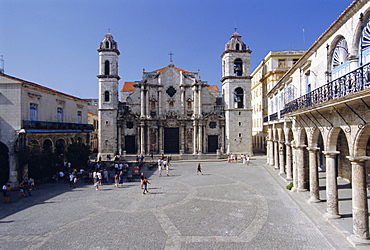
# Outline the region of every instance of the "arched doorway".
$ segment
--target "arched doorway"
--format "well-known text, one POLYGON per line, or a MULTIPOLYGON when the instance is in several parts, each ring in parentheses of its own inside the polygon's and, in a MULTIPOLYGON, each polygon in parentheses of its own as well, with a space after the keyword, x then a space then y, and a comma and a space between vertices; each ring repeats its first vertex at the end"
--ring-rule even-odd
POLYGON ((7 183, 9 176, 9 151, 8 147, 4 144, 0 142, 0 184, 4 184, 7 183))
POLYGON ((337 167, 337 176, 345 179, 349 181, 351 181, 352 177, 352 169, 351 164, 347 157, 348 156, 350 155, 349 150, 347 139, 343 131, 344 130, 341 130, 338 135, 337 144, 337 149, 340 153, 338 156, 337 164, 336 169, 337 167))

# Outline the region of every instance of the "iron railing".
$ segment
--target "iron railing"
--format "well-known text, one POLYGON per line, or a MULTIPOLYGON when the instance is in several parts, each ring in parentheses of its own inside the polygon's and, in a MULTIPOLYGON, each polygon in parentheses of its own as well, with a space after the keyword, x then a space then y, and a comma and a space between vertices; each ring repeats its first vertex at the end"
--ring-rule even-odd
POLYGON ((84 132, 84 131, 88 132, 94 130, 93 124, 70 123, 62 122, 39 121, 30 120, 22 120, 22 128, 28 130, 28 129, 39 130, 78 130, 84 132))
POLYGON ((338 98, 366 89, 370 87, 370 63, 369 63, 353 71, 318 88, 286 104, 283 113, 288 113, 296 111, 300 109, 306 108, 338 98))

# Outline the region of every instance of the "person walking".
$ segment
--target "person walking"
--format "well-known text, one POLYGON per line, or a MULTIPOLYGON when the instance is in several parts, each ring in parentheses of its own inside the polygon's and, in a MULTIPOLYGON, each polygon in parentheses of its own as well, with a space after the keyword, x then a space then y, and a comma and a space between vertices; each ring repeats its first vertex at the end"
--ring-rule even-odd
POLYGON ((201 173, 203 176, 201 164, 199 163, 198 162, 197 171, 197 176, 199 172, 200 173, 201 173))
POLYGON ((32 196, 29 189, 29 183, 28 178, 25 178, 23 182, 21 184, 23 188, 25 193, 27 192, 28 196, 32 196))
POLYGON ((163 162, 160 158, 158 161, 158 172, 159 172, 158 176, 161 177, 162 175, 162 164, 163 162))
POLYGON ((149 192, 148 189, 147 185, 150 184, 152 184, 146 179, 148 178, 144 177, 143 182, 143 187, 144 191, 143 189, 143 194, 145 194, 149 192))
POLYGON ((250 158, 249 154, 246 158, 247 165, 251 164, 250 163, 250 158))

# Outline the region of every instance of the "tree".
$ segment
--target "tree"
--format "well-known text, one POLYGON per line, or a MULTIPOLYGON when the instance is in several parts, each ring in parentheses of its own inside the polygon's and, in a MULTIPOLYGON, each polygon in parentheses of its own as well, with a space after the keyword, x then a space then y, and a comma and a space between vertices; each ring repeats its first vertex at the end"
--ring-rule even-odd
POLYGON ((68 149, 66 155, 67 161, 70 162, 73 168, 85 167, 91 153, 89 147, 84 144, 78 142, 74 142, 68 146, 68 149))

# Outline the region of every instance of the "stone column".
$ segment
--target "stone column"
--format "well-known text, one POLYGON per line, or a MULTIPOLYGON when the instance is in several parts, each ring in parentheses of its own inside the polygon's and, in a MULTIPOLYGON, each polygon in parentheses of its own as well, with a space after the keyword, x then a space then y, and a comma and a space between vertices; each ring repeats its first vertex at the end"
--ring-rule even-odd
POLYGON ((304 148, 307 146, 305 145, 298 145, 300 146, 296 146, 296 163, 298 184, 297 189, 298 192, 303 192, 307 191, 306 186, 306 167, 305 169, 306 164, 304 161, 304 148))
POLYGON ((180 125, 180 152, 184 152, 185 148, 185 127, 184 125, 180 125))
POLYGON ((164 131, 163 124, 160 124, 159 127, 159 153, 162 154, 164 153, 164 147, 163 143, 164 145, 163 141, 164 131))
POLYGON ((320 148, 318 147, 308 147, 307 149, 309 152, 309 168, 310 188, 310 195, 309 202, 312 203, 316 203, 320 202, 319 189, 319 179, 318 170, 317 157, 317 153, 320 148))
POLYGON ((197 107, 198 99, 198 91, 196 86, 194 86, 193 89, 193 116, 196 117, 197 117, 197 113, 198 111, 197 107))
POLYGON ((200 84, 198 92, 198 114, 201 115, 202 113, 202 87, 200 84))
POLYGON ((149 103, 149 89, 145 89, 144 91, 144 95, 146 107, 145 106, 146 117, 148 118, 150 117, 150 113, 149 108, 150 110, 149 103))
POLYGON ((292 169, 292 152, 291 143, 287 142, 286 143, 286 171, 287 177, 286 175, 286 180, 289 181, 293 180, 292 169))
POLYGON ((224 133, 225 127, 223 123, 221 126, 221 146, 222 150, 220 149, 221 154, 223 154, 225 150, 225 131, 224 133))
POLYGON ((140 99, 141 104, 140 102, 141 108, 141 115, 140 113, 141 118, 144 118, 145 116, 145 99, 144 95, 145 97, 144 90, 144 85, 141 85, 140 93, 141 97, 140 95, 141 101, 140 99))
POLYGON ((203 142, 203 137, 202 128, 202 124, 199 124, 198 127, 198 132, 199 130, 198 135, 198 155, 201 155, 203 151, 203 146, 202 148, 203 142))
MULTIPOLYGON (((183 86, 179 87, 181 88, 181 115, 187 116, 186 115, 186 106, 185 87, 183 86)), ((183 78, 183 77, 182 73, 181 76, 181 82, 183 78)))
POLYGON ((369 236, 369 225, 368 210, 367 191, 366 160, 370 160, 370 157, 358 157, 346 156, 351 161, 352 169, 352 203, 353 225, 353 235, 349 238, 355 242, 364 243, 370 243, 369 236))
POLYGON ((278 142, 276 141, 274 141, 274 167, 275 169, 279 169, 279 153, 278 142))
POLYGON ((267 139, 267 165, 272 166, 274 165, 274 161, 273 146, 273 141, 271 139, 267 139))
POLYGON ((161 117, 163 113, 161 112, 163 111, 162 106, 162 89, 160 86, 158 89, 158 113, 159 117, 161 117))
POLYGON ((293 147, 293 158, 292 156, 293 162, 292 166, 293 182, 293 186, 292 191, 297 191, 298 189, 298 181, 297 164, 297 148, 294 144, 293 147))
POLYGON ((196 121, 193 121, 193 130, 194 128, 193 133, 193 153, 194 155, 197 154, 197 126, 196 121))
POLYGON ((281 141, 277 144, 279 144, 279 169, 280 167, 279 175, 284 175, 285 173, 285 167, 284 150, 284 142, 281 141))
POLYGON ((122 127, 120 126, 118 126, 118 151, 119 155, 122 155, 122 127))
POLYGON ((141 127, 140 132, 140 153, 144 155, 145 155, 145 124, 143 123, 141 123, 140 126, 141 127))
POLYGON ((336 156, 341 152, 337 151, 322 151, 325 155, 326 159, 326 185, 327 207, 327 211, 325 215, 326 218, 331 219, 337 219, 341 217, 339 214, 338 197, 337 181, 336 170, 336 156))

